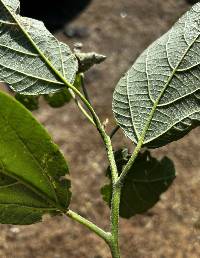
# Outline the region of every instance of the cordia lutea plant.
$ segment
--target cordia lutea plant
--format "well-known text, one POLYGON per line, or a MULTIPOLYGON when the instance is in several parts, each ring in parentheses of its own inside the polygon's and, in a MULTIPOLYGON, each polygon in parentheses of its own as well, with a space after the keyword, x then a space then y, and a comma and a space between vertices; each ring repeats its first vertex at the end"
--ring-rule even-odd
POLYGON ((172 161, 165 157, 159 160, 151 156, 150 149, 163 146, 184 136, 200 124, 200 3, 195 4, 191 10, 181 17, 171 29, 147 48, 138 58, 134 64, 118 83, 113 96, 113 111, 118 125, 109 136, 89 100, 84 82, 83 73, 93 65, 102 61, 106 57, 93 53, 73 53, 67 45, 59 41, 47 30, 42 22, 32 19, 20 16, 20 4, 18 0, 0 0, 0 78, 15 94, 16 99, 0 91, 0 223, 26 225, 40 222, 44 214, 57 215, 64 215, 80 223, 104 240, 109 247, 113 258, 120 258, 120 251, 118 242, 119 230, 119 216, 129 218, 137 214, 145 212, 158 202, 161 194, 167 190, 175 178, 175 170, 172 161), (109 183, 101 188, 102 197, 110 207, 111 213, 109 231, 105 230, 70 209, 70 201, 71 197, 68 165, 65 159, 44 128, 32 115, 28 108, 32 110, 38 107, 38 97, 42 95, 51 106, 56 107, 63 105, 72 99, 91 125, 96 128, 105 146, 109 163, 106 176, 109 183), (113 150, 111 139, 120 127, 131 141, 135 146, 133 153, 129 153, 127 149, 113 150))

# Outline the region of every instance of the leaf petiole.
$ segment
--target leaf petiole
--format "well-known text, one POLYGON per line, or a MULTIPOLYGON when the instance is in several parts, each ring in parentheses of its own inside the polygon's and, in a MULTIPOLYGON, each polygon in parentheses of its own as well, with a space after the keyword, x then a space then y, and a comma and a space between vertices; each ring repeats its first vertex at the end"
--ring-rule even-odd
POLYGON ((111 235, 110 233, 105 231, 90 221, 73 211, 72 210, 68 210, 65 214, 66 216, 83 225, 89 229, 89 230, 93 232, 101 238, 107 243, 110 245, 111 239, 111 235))
POLYGON ((90 123, 96 127, 96 125, 93 119, 88 113, 76 97, 76 96, 73 91, 74 90, 69 89, 69 91, 75 103, 79 109, 88 120, 90 123))
POLYGON ((91 104, 91 103, 87 89, 85 85, 84 78, 84 74, 82 74, 80 75, 81 81, 81 86, 85 97, 90 104, 91 104))
POLYGON ((128 162, 124 168, 121 174, 118 179, 116 184, 122 186, 125 179, 127 175, 139 154, 143 144, 143 140, 140 140, 137 145, 135 149, 128 162))

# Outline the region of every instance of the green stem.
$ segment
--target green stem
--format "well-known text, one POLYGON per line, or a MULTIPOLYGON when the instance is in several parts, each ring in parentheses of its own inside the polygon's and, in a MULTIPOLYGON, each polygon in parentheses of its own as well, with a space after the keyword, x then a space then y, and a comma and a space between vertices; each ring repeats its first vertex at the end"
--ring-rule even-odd
POLYGON ((86 99, 87 99, 90 104, 91 104, 91 103, 87 89, 85 85, 84 78, 84 74, 81 74, 81 84, 82 90, 86 99))
POLYGON ((75 212, 71 210, 69 210, 64 214, 67 216, 77 222, 78 222, 86 227, 91 231, 93 232, 101 238, 107 243, 110 244, 110 233, 108 232, 106 232, 90 221, 86 219, 80 215, 75 212))
POLYGON ((111 212, 111 235, 112 235, 110 247, 112 255, 113 258, 120 258, 119 239, 119 212, 120 202, 121 190, 121 186, 114 185, 113 188, 112 193, 111 212))
POLYGON ((97 128, 105 145, 108 159, 110 164, 111 170, 113 190, 112 204, 111 213, 111 234, 104 231, 89 221, 83 218, 79 215, 75 214, 71 211, 68 212, 68 216, 74 219, 80 223, 84 225, 89 229, 105 240, 105 242, 109 245, 113 258, 120 258, 120 253, 118 241, 119 221, 119 208, 120 202, 121 186, 115 188, 115 185, 118 179, 118 173, 111 141, 111 139, 106 133, 104 128, 90 103, 74 86, 69 83, 63 78, 62 78, 67 87, 73 90, 80 98, 90 111, 97 128))
POLYGON ((111 170, 112 184, 113 185, 117 182, 118 178, 118 173, 115 159, 113 150, 111 141, 110 137, 106 134, 104 137, 104 142, 106 147, 107 155, 110 165, 111 170))
POLYGON ((137 145, 133 153, 128 162, 124 168, 121 174, 118 179, 116 184, 119 185, 121 185, 122 187, 125 178, 129 171, 139 154, 143 144, 143 140, 140 140, 137 145))
POLYGON ((70 89, 69 88, 69 92, 76 104, 80 110, 88 120, 88 121, 96 127, 96 124, 95 124, 93 119, 84 108, 81 104, 76 97, 76 96, 72 90, 70 89))
POLYGON ((88 113, 82 106, 78 100, 76 99, 74 99, 75 102, 80 110, 92 125, 96 127, 96 124, 95 124, 93 119, 92 118, 88 113))

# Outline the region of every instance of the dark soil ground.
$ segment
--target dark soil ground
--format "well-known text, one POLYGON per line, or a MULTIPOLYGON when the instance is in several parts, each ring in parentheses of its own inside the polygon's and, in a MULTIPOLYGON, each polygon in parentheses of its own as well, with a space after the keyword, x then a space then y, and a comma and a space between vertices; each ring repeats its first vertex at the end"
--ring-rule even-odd
MULTIPOLYGON (((184 0, 101 0, 93 0, 84 12, 75 20, 70 23, 71 28, 75 28, 84 32, 76 38, 66 38, 62 30, 57 33, 57 37, 67 42, 72 48, 75 42, 82 42, 84 51, 95 51, 107 55, 107 61, 87 73, 87 85, 93 103, 102 119, 109 119, 108 130, 112 128, 114 124, 111 108, 112 93, 119 78, 146 46, 166 31, 189 6, 184 0)), ((200 258, 200 163, 199 155, 200 151, 199 129, 196 129, 183 139, 153 152, 158 156, 169 155, 175 162, 178 176, 170 190, 164 195, 159 203, 147 214, 137 216, 129 220, 121 220, 121 233, 120 238, 122 257, 127 258, 200 258)), ((43 108, 36 112, 36 116, 47 128, 62 149, 70 165, 72 182, 73 196, 71 207, 104 228, 108 228, 109 210, 101 199, 99 192, 100 186, 105 182, 104 170, 107 165, 105 154, 101 141, 96 132, 79 113, 73 103, 59 109, 52 109, 42 103, 43 108)), ((0 257, 5 258, 110 258, 109 251, 103 241, 79 225, 62 216, 55 218, 48 218, 42 223, 30 226, 19 226, 0 225, 0 257)), ((127 145, 131 146, 129 141, 125 138, 121 132, 114 138, 115 146, 127 145)))

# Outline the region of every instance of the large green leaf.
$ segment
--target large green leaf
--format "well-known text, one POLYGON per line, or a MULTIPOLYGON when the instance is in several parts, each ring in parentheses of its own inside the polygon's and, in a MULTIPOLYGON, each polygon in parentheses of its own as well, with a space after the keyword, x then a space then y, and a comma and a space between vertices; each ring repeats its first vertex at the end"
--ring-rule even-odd
MULTIPOLYGON (((172 183, 175 178, 175 169, 172 161, 165 157, 160 161, 152 157, 148 151, 140 154, 131 168, 125 180, 122 190, 120 206, 120 216, 125 218, 129 218, 134 215, 142 213, 153 207, 159 200, 161 194, 167 190, 172 183)), ((123 149, 116 152, 115 157, 119 173, 121 173, 124 167, 127 163, 130 157, 128 153, 127 149, 123 149)), ((104 199, 110 206, 111 202, 112 186, 110 184, 104 186, 101 190, 104 199)), ((107 171, 107 175, 111 180, 110 166, 107 171)))
POLYGON ((62 79, 62 76, 71 83, 73 83, 78 69, 78 63, 77 59, 68 46, 60 42, 47 30, 42 22, 32 19, 19 16, 19 0, 0 0, 0 80, 1 80, 9 84, 13 91, 28 95, 46 94, 55 92, 61 89, 65 86, 62 79))
POLYGON ((158 147, 181 138, 191 130, 200 124, 200 29, 200 2, 189 11, 163 36, 147 48, 121 80, 118 84, 114 93, 113 108, 117 122, 129 138, 136 143, 140 141, 148 147, 158 147))
POLYGON ((23 106, 11 97, 1 92, 0 93, 0 223, 19 224, 30 224, 41 220, 44 213, 54 214, 67 209, 70 201, 70 182, 63 177, 68 173, 68 168, 63 156, 56 145, 52 143, 51 138, 45 130, 23 106))

